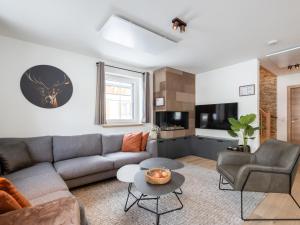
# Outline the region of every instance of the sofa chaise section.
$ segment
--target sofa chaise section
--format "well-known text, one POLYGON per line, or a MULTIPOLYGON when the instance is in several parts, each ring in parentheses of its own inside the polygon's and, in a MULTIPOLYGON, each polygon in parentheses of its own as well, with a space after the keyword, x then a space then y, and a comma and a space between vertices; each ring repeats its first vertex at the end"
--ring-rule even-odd
MULTIPOLYGON (((5 176, 7 178, 12 181, 17 188, 22 193, 32 202, 37 198, 59 191, 67 191, 68 193, 68 188, 63 180, 56 172, 53 166, 47 162, 39 163, 35 165, 10 174, 5 176)), ((48 199, 51 200, 53 199, 48 199)))

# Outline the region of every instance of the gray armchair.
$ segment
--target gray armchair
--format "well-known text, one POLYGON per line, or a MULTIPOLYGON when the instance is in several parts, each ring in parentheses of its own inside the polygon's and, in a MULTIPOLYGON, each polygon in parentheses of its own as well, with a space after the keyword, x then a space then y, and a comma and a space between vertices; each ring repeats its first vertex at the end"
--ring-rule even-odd
MULTIPOLYGON (((298 207, 300 208, 300 206, 293 196, 292 193, 292 188, 297 171, 300 153, 300 145, 297 145, 275 140, 269 140, 262 144, 254 154, 239 152, 227 151, 219 153, 217 164, 217 171, 220 173, 219 188, 221 190, 240 191, 241 195, 241 219, 246 220, 274 220, 272 219, 245 219, 243 215, 243 191, 273 193, 286 193, 290 195, 298 207), (228 186, 229 184, 232 188, 224 188, 224 186, 228 186)), ((300 220, 300 219, 292 219, 273 219, 276 220, 300 220)))

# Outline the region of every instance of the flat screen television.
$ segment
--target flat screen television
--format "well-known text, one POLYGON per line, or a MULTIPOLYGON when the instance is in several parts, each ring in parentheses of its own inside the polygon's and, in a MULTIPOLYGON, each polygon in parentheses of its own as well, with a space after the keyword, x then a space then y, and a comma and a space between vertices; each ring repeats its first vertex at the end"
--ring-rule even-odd
POLYGON ((228 120, 228 118, 232 117, 237 119, 238 115, 238 103, 224 103, 222 104, 218 104, 200 105, 196 105, 196 113, 195 126, 196 128, 207 129, 229 130, 230 128, 230 124, 228 120))

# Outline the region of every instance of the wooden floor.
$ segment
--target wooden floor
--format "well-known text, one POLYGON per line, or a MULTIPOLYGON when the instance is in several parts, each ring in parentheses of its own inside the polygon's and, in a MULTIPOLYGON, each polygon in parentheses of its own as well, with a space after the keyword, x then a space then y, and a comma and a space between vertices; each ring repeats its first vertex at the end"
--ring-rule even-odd
MULTIPOLYGON (((266 218, 293 217, 300 218, 300 210, 295 204, 289 195, 283 194, 267 194, 266 198, 259 204, 250 217, 257 218, 262 218, 262 217, 266 218)), ((202 167, 209 169, 215 170, 216 166, 216 161, 211 160, 195 156, 188 156, 183 158, 179 159, 180 161, 185 162, 202 167)), ((245 222, 244 225, 253 225, 257 224, 262 225, 269 225, 273 224, 280 225, 300 225, 300 221, 268 221, 266 222, 245 222)), ((300 202, 300 170, 299 168, 293 188, 293 195, 298 202, 300 202)))

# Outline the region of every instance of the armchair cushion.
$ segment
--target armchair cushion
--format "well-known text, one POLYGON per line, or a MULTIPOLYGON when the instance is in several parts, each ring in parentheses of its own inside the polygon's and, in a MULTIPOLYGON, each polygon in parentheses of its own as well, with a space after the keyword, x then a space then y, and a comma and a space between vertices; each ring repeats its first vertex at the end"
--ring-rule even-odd
POLYGON ((253 165, 248 164, 241 167, 238 172, 236 176, 236 180, 234 184, 234 190, 239 190, 263 192, 286 193, 288 193, 290 184, 289 179, 289 172, 286 168, 278 167, 274 167, 251 164, 253 165))
POLYGON ((224 152, 220 152, 218 157, 217 166, 226 165, 237 165, 241 166, 242 165, 251 163, 254 161, 254 157, 252 154, 248 153, 232 151, 222 151, 224 152))

